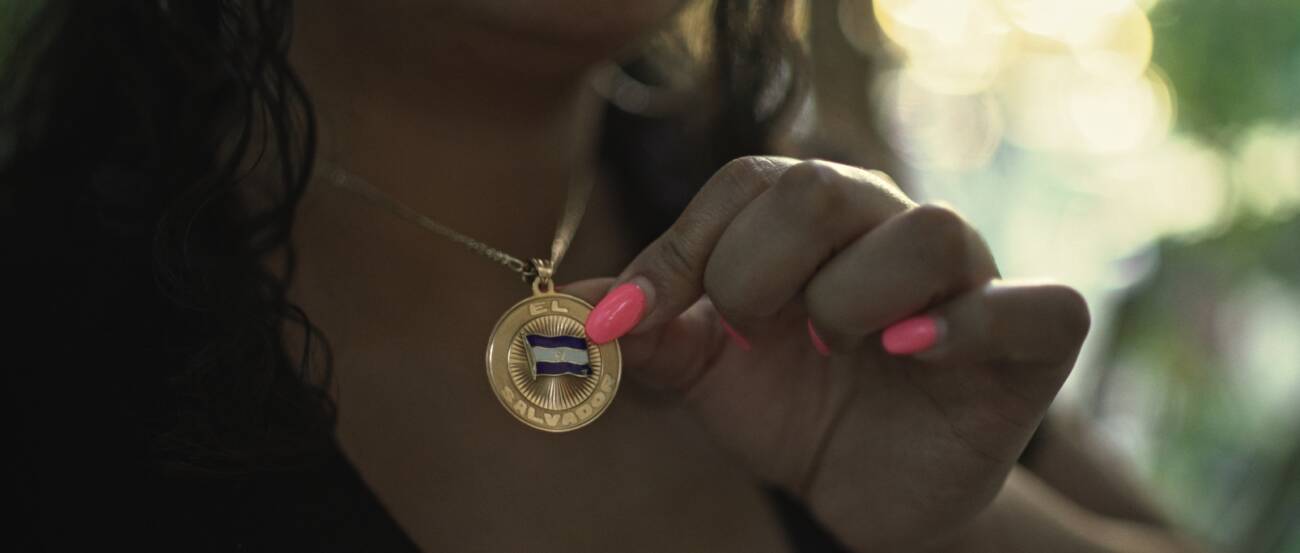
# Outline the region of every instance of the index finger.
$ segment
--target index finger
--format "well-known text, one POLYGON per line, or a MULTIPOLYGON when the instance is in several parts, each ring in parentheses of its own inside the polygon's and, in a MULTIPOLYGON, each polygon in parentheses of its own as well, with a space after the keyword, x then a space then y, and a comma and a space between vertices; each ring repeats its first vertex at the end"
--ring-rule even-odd
POLYGON ((672 226, 634 259, 618 278, 614 288, 628 283, 640 289, 647 310, 632 331, 655 327, 675 318, 701 297, 706 264, 720 237, 742 209, 774 184, 784 171, 799 162, 792 158, 752 156, 739 158, 726 164, 710 178, 672 226))

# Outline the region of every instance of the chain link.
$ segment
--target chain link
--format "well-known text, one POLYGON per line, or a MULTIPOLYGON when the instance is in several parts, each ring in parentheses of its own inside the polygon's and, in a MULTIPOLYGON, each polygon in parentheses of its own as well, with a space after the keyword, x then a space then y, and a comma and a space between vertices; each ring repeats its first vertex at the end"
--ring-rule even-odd
POLYGON ((525 283, 535 282, 539 275, 539 266, 545 269, 545 280, 550 280, 550 275, 564 255, 585 209, 592 184, 586 179, 579 179, 571 184, 564 212, 552 246, 552 258, 548 260, 525 261, 444 225, 402 204, 361 178, 333 165, 324 165, 324 179, 336 187, 356 194, 396 216, 458 244, 520 274, 525 283))

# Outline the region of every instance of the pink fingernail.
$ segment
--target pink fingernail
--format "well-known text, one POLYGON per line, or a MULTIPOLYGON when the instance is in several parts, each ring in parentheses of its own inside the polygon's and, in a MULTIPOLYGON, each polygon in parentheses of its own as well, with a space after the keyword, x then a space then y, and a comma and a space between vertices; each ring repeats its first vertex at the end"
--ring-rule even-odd
POLYGON ((825 357, 829 357, 831 352, 828 347, 818 334, 810 318, 807 322, 807 328, 810 338, 810 340, 815 350, 821 355, 825 357))
POLYGON ((724 330, 733 341, 739 347, 744 351, 752 351, 752 346, 748 340, 723 319, 720 318, 721 325, 724 330))
POLYGON ((607 343, 623 336, 639 323, 645 310, 646 296, 640 287, 632 283, 625 283, 613 289, 598 303, 589 315, 585 323, 587 336, 597 344, 607 343))
POLYGON ((909 355, 924 351, 930 348, 939 340, 939 326, 937 320, 930 316, 917 316, 896 323, 886 328, 882 335, 882 345, 887 352, 894 355, 909 355))

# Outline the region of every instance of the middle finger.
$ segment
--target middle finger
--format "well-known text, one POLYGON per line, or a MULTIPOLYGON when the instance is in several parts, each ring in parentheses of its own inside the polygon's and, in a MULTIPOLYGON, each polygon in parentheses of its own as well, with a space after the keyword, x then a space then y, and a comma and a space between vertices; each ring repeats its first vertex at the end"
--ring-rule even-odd
POLYGON ((999 274, 996 265, 982 238, 957 214, 944 206, 925 205, 897 216, 856 241, 824 266, 809 282, 805 292, 805 301, 813 326, 832 349, 849 350, 856 348, 861 338, 963 291, 990 281, 999 274))
POLYGON ((915 204, 878 173, 823 161, 806 161, 787 169, 776 184, 757 198, 739 214, 722 235, 708 261, 704 279, 705 291, 727 321, 741 330, 775 313, 795 298, 820 265, 859 236, 915 204))

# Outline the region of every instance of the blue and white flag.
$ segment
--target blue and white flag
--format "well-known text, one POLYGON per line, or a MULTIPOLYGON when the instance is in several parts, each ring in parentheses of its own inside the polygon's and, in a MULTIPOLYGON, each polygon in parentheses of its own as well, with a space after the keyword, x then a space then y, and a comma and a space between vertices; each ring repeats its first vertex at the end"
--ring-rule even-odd
POLYGON ((589 361, 586 340, 578 337, 562 336, 556 337, 526 334, 535 376, 547 376, 570 375, 586 377, 590 375, 592 370, 589 361))

